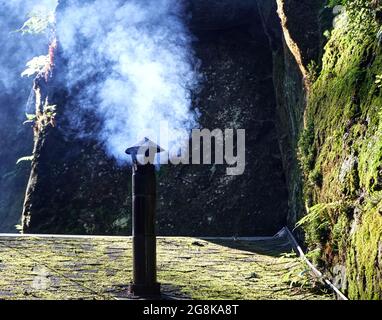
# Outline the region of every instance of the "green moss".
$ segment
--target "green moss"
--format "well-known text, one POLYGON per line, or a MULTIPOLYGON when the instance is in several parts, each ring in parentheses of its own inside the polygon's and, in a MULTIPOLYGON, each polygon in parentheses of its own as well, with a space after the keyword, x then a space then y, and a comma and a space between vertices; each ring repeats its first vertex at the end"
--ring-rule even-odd
POLYGON ((342 17, 332 31, 326 45, 322 63, 322 69, 316 81, 312 84, 307 103, 306 116, 308 120, 307 127, 300 139, 300 159, 305 179, 305 197, 309 200, 308 207, 315 208, 320 205, 322 209, 320 214, 309 214, 303 226, 306 233, 307 244, 311 250, 316 249, 320 254, 319 260, 330 270, 338 263, 347 266, 348 291, 350 298, 361 299, 381 299, 381 267, 376 265, 381 244, 381 216, 376 208, 380 201, 379 194, 382 189, 382 91, 375 82, 376 76, 382 72, 382 51, 377 39, 377 33, 380 27, 375 21, 374 14, 375 7, 362 0, 350 0, 346 2, 348 18, 342 17), (329 209, 321 204, 342 203, 343 205, 329 209))
POLYGON ((339 205, 336 203, 332 204, 318 204, 308 209, 308 214, 304 217, 297 223, 297 227, 302 226, 305 232, 306 236, 306 241, 310 246, 314 246, 321 243, 325 243, 328 238, 329 234, 330 220, 330 211, 332 207, 336 207, 339 205))
MULTIPOLYGON (((291 250, 281 239, 254 242, 226 240, 206 240, 191 238, 158 238, 158 277, 165 293, 175 297, 195 299, 239 299, 246 300, 269 299, 331 299, 331 296, 316 286, 315 280, 306 273, 300 275, 302 266, 298 258, 293 254, 284 254, 291 250), (291 287, 291 278, 299 280, 291 287), (288 279, 284 275, 291 275, 288 279)), ((4 238, 0 239, 0 298, 11 299, 105 299, 126 298, 127 285, 132 281, 132 265, 131 238, 110 238, 106 237, 75 239, 26 237, 22 238, 4 238)))
POLYGON ((341 214, 338 219, 336 223, 334 224, 332 232, 332 241, 333 251, 338 254, 339 254, 340 257, 344 257, 345 254, 346 256, 346 252, 348 241, 348 236, 350 227, 350 223, 348 218, 346 214, 341 214))
POLYGON ((309 177, 310 182, 320 188, 322 187, 323 179, 322 171, 320 166, 319 166, 314 169, 314 170, 310 172, 309 177))
POLYGON ((314 167, 315 157, 315 148, 314 144, 315 138, 314 124, 313 117, 310 117, 306 128, 302 133, 298 143, 300 159, 301 164, 304 171, 309 171, 314 167))
POLYGON ((351 245, 348 254, 347 265, 348 275, 349 297, 353 299, 373 299, 382 300, 381 262, 380 252, 382 244, 382 217, 380 212, 381 206, 380 207, 366 211, 362 217, 363 221, 352 236, 351 241, 351 245))

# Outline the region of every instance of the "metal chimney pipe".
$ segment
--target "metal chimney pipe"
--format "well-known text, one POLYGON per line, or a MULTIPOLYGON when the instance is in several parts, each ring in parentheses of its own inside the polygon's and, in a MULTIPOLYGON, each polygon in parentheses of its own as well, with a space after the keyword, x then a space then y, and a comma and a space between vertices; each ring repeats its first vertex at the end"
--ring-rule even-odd
POLYGON ((146 138, 145 140, 126 150, 126 153, 132 156, 133 162, 132 185, 132 229, 133 251, 133 282, 129 287, 129 293, 134 296, 155 296, 160 295, 160 285, 157 281, 156 250, 155 217, 156 205, 156 180, 155 167, 151 161, 146 164, 142 164, 137 161, 137 156, 142 155, 148 155, 151 149, 153 154, 163 151, 161 148, 146 138))

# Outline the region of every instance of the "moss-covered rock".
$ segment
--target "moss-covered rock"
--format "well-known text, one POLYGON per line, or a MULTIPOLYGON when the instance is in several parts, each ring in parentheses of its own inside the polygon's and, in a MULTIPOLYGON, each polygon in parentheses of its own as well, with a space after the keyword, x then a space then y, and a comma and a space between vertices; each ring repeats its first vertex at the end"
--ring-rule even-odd
POLYGON ((321 262, 335 274, 334 267, 339 265, 346 266, 346 278, 342 283, 342 289, 346 290, 351 299, 382 299, 381 278, 381 268, 379 264, 382 231, 381 227, 382 219, 379 209, 381 202, 379 192, 382 188, 381 172, 382 164, 382 92, 376 83, 377 77, 382 71, 382 53, 378 38, 380 27, 375 15, 378 5, 370 6, 368 1, 346 1, 346 10, 337 17, 335 26, 326 45, 322 63, 322 69, 317 79, 310 88, 306 112, 308 124, 300 137, 299 152, 305 180, 305 201, 309 211, 318 207, 323 208, 322 213, 305 222, 306 239, 310 248, 321 248, 321 262), (325 225, 324 237, 321 231, 325 225), (334 203, 339 205, 329 206, 334 203))

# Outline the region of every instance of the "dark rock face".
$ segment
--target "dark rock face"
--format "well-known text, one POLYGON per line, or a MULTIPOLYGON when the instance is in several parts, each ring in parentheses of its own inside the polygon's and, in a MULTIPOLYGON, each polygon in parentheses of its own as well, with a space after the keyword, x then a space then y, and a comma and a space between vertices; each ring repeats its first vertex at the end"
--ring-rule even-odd
MULTIPOLYGON (((113 224, 117 217, 129 216, 126 195, 128 191, 129 171, 124 168, 119 168, 110 160, 106 158, 100 146, 94 141, 84 141, 64 136, 59 129, 49 127, 38 133, 34 152, 37 156, 33 162, 31 176, 28 187, 26 201, 24 206, 23 223, 27 232, 44 233, 93 234, 111 234, 120 232, 119 228, 113 224)), ((62 101, 62 96, 57 100, 62 101)))
POLYGON ((283 3, 283 9, 284 13, 287 18, 286 26, 294 40, 298 45, 300 50, 303 64, 306 66, 313 61, 317 62, 319 58, 321 38, 323 30, 320 34, 319 12, 323 6, 323 1, 319 0, 278 0, 283 3))
MULTIPOLYGON (((275 1, 257 0, 264 27, 272 48, 273 58, 273 80, 277 102, 277 127, 284 171, 286 177, 288 192, 288 206, 289 210, 287 224, 293 230, 296 223, 305 213, 305 206, 303 202, 303 181, 297 154, 299 137, 304 127, 304 116, 310 79, 304 78, 308 73, 308 66, 313 60, 319 67, 324 43, 323 31, 329 29, 332 22, 330 10, 324 9, 322 1, 318 0, 299 1, 295 0, 279 0, 275 1)), ((303 238, 303 233, 296 236, 303 238)))
MULTIPOLYGON (((158 174, 158 203, 157 216, 159 233, 169 235, 209 235, 232 236, 271 235, 285 225, 288 211, 288 197, 277 131, 277 107, 273 76, 273 63, 270 42, 266 35, 257 7, 249 7, 246 1, 237 1, 230 10, 227 1, 212 1, 209 8, 204 1, 194 1, 192 27, 197 40, 193 46, 201 63, 201 70, 205 78, 202 91, 195 96, 195 102, 200 108, 201 114, 200 125, 209 129, 221 128, 246 129, 247 165, 243 176, 226 176, 226 166, 163 166, 158 174), (210 16, 205 13, 214 11, 214 15, 210 16)), ((24 209, 23 220, 24 232, 36 233, 130 234, 131 208, 130 168, 118 167, 113 160, 108 159, 97 142, 90 140, 79 140, 67 132, 65 116, 66 112, 74 112, 70 97, 60 83, 59 74, 64 72, 64 61, 56 61, 63 66, 56 69, 54 79, 50 84, 49 104, 57 104, 56 127, 48 126, 37 128, 35 139, 35 156, 24 209)))
POLYGON ((189 9, 191 13, 191 24, 193 29, 204 30, 219 30, 241 26, 250 24, 253 22, 253 18, 257 11, 257 6, 256 1, 238 0, 233 1, 229 0, 211 0, 207 1, 203 0, 189 0, 189 9))
MULTIPOLYGON (((277 100, 276 121, 284 171, 286 177, 288 193, 288 214, 287 223, 290 228, 293 229, 300 216, 304 213, 305 208, 302 199, 302 189, 303 185, 301 176, 300 167, 297 157, 297 143, 300 133, 303 128, 303 121, 306 98, 306 94, 304 90, 304 81, 303 76, 294 56, 287 46, 280 23, 280 19, 277 10, 281 10, 276 1, 272 2, 265 0, 258 0, 259 11, 261 15, 265 30, 272 50, 273 62, 273 82, 277 100)), ((299 15, 296 17, 292 12, 288 12, 288 21, 299 19, 298 25, 303 24, 303 16, 299 15)), ((295 6, 299 7, 294 0, 280 1, 289 8, 295 6)), ((307 9, 306 15, 313 13, 312 8, 307 9)), ((295 34, 291 31, 291 35, 294 40, 295 34)), ((303 57, 306 52, 300 49, 303 57)), ((302 30, 297 29, 300 34, 302 30)), ((316 47, 318 43, 313 43, 316 47)))
POLYGON ((176 233, 198 235, 204 234, 215 235, 247 235, 276 233, 286 222, 287 208, 287 194, 276 128, 276 104, 272 79, 272 62, 267 40, 257 19, 257 24, 215 31, 201 32, 196 34, 199 40, 195 49, 202 62, 202 71, 206 79, 203 91, 198 97, 202 115, 201 122, 202 127, 211 128, 246 128, 247 166, 243 176, 226 176, 225 166, 191 166, 166 168, 166 175, 160 178, 158 218, 160 230, 167 235, 176 233))
POLYGON ((1 142, 0 161, 0 232, 15 232, 15 226, 19 223, 25 192, 25 187, 28 177, 30 166, 30 162, 23 162, 16 166, 17 159, 31 154, 32 141, 28 141, 25 137, 31 138, 30 129, 22 126, 23 121, 17 110, 23 103, 23 99, 19 96, 15 97, 4 93, 0 99, 0 107, 3 109, 0 117, 0 138, 1 142))

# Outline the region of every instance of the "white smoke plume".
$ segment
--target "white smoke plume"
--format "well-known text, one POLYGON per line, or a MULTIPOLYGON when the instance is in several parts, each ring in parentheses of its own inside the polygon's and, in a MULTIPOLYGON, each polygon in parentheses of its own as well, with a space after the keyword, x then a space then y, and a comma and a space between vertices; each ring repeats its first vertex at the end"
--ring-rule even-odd
POLYGON ((146 136, 158 143, 158 134, 160 123, 168 122, 170 146, 181 146, 181 142, 189 136, 190 130, 197 125, 197 113, 191 105, 191 92, 197 89, 200 78, 198 71, 198 63, 191 46, 193 39, 186 25, 186 14, 181 0, 132 0, 120 1, 98 0, 87 1, 79 0, 68 0, 59 10, 57 18, 57 36, 62 52, 68 63, 68 70, 66 77, 69 89, 76 90, 77 94, 75 109, 71 113, 72 123, 78 123, 76 112, 94 112, 103 123, 97 135, 98 139, 105 145, 108 154, 121 162, 126 161, 125 149, 146 136))

